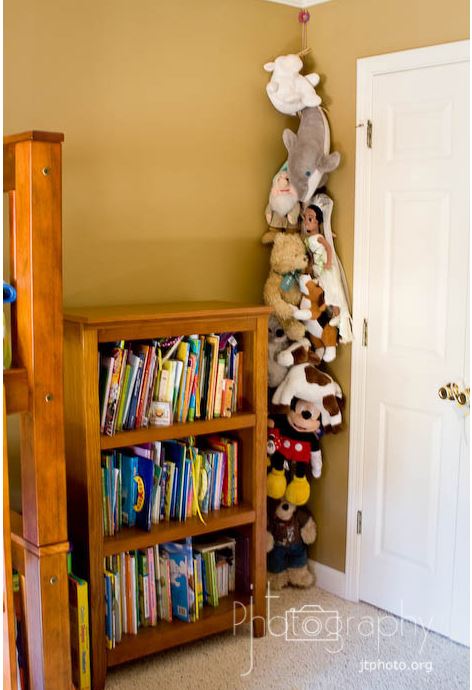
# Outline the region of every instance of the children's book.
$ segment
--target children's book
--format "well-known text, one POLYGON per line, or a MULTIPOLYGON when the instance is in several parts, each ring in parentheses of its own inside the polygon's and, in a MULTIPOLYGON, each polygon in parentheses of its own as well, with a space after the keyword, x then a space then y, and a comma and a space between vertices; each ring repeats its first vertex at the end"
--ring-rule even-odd
POLYGON ((163 550, 159 558, 160 579, 159 584, 159 613, 160 619, 171 622, 172 620, 172 607, 171 582, 170 561, 168 556, 163 550))
POLYGON ((207 401, 207 412, 206 419, 213 419, 215 402, 218 365, 219 339, 219 335, 207 335, 207 341, 210 347, 210 362, 209 379, 207 401))
POLYGON ((102 356, 100 363, 100 379, 99 388, 100 410, 100 429, 101 433, 104 433, 108 399, 114 368, 115 360, 110 356, 102 356))
POLYGON ((147 627, 150 623, 149 583, 149 574, 148 567, 147 552, 142 550, 137 551, 138 575, 139 608, 140 614, 140 622, 143 627, 147 627))
POLYGON ((157 606, 156 583, 155 563, 153 547, 148 547, 146 550, 149 577, 148 581, 149 587, 149 605, 150 613, 149 624, 154 627, 157 623, 157 606))
POLYGON ((167 543, 162 546, 163 550, 168 556, 170 567, 170 581, 172 604, 172 616, 187 623, 191 621, 189 602, 188 565, 188 552, 185 544, 167 543))
POLYGON ((123 524, 132 527, 136 524, 136 513, 134 508, 137 500, 137 492, 138 486, 135 480, 138 470, 138 458, 135 456, 129 456, 121 453, 122 479, 122 516, 123 524))
POLYGON ((113 349, 111 356, 113 363, 113 368, 111 381, 109 389, 105 421, 105 434, 109 435, 113 435, 114 423, 117 408, 119 393, 119 386, 123 360, 125 342, 122 339, 113 349))
POLYGON ((140 351, 137 355, 139 360, 135 383, 133 388, 126 425, 126 429, 135 429, 137 407, 141 390, 144 364, 145 364, 146 353, 140 351))
POLYGON ((135 481, 137 485, 136 500, 133 507, 136 515, 136 526, 141 529, 149 531, 151 528, 151 516, 152 502, 151 502, 154 480, 154 464, 151 459, 143 457, 138 457, 137 470, 135 481))
POLYGON ((88 585, 86 581, 70 573, 68 578, 69 586, 69 603, 71 646, 72 677, 75 687, 79 690, 91 690, 90 667, 89 617, 88 604, 88 585))
POLYGON ((131 366, 128 362, 125 367, 125 371, 122 385, 121 387, 118 405, 118 411, 116 421, 116 428, 118 431, 122 431, 123 420, 126 400, 130 383, 131 366))
POLYGON ((221 414, 224 376, 225 362, 224 358, 220 357, 218 360, 217 370, 217 374, 215 390, 214 413, 214 418, 219 418, 221 414))
POLYGON ((120 425, 117 430, 122 430, 128 428, 127 424, 134 390, 136 384, 136 380, 141 364, 141 359, 132 352, 130 350, 128 357, 128 363, 131 368, 124 401, 123 417, 120 425))

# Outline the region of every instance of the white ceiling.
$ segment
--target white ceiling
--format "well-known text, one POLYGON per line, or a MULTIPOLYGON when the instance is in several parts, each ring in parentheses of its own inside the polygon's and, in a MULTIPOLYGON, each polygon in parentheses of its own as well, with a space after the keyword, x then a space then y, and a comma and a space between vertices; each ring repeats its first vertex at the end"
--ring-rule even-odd
POLYGON ((290 6, 298 8, 308 8, 315 5, 328 2, 332 0, 267 0, 267 1, 290 6))

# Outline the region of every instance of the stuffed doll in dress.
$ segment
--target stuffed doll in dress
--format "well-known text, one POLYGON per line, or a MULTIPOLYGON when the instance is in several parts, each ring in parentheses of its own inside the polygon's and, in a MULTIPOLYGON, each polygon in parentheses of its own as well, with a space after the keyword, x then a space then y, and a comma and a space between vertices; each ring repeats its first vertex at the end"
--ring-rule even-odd
POLYGON ((322 358, 328 362, 336 357, 337 329, 343 343, 350 342, 352 338, 351 318, 347 294, 347 287, 343 270, 335 251, 333 236, 331 229, 331 217, 333 202, 326 194, 317 194, 303 213, 302 234, 311 257, 310 265, 311 275, 305 274, 300 277, 300 289, 303 295, 299 308, 294 314, 296 318, 302 320, 308 333, 329 345, 322 358), (319 322, 311 315, 310 286, 313 279, 323 291, 324 299, 328 309, 319 322))

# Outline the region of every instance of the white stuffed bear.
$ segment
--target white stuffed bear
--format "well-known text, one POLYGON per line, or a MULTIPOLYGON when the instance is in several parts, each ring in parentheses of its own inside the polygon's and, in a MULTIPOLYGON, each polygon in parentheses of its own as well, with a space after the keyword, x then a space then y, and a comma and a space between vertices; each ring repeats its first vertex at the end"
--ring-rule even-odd
POLYGON ((320 82, 319 74, 314 73, 304 76, 299 73, 303 66, 303 62, 297 54, 276 57, 274 62, 265 63, 264 68, 267 72, 272 72, 272 77, 266 87, 269 98, 276 109, 283 114, 293 115, 307 107, 318 107, 321 103, 321 99, 317 94, 314 87, 320 82))

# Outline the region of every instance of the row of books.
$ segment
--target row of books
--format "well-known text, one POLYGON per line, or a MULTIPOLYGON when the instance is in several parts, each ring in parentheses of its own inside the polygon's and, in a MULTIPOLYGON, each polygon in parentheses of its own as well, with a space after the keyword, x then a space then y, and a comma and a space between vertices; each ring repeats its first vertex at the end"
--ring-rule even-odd
MULTIPOLYGON (((235 591, 237 574, 236 569, 237 547, 235 538, 224 536, 210 543, 195 542, 189 537, 185 541, 152 546, 145 549, 120 553, 105 558, 105 575, 106 616, 105 627, 107 648, 111 649, 118 645, 124 634, 137 634, 140 627, 156 626, 160 620, 171 622, 175 619, 191 623, 200 619, 204 605, 217 607, 221 599, 235 591)), ((248 539, 241 537, 243 549, 248 539)))
POLYGON ((152 426, 160 426, 202 419, 211 419, 223 416, 227 417, 240 408, 243 394, 242 385, 242 367, 243 353, 239 351, 237 339, 232 333, 202 335, 145 341, 120 341, 112 345, 103 346, 99 352, 100 408, 101 433, 113 436, 114 432, 152 426))
POLYGON ((125 526, 150 530, 152 525, 164 520, 182 520, 226 507, 238 505, 238 440, 215 435, 198 439, 199 447, 194 446, 193 440, 181 441, 173 440, 148 443, 102 453, 101 462, 103 517, 104 536, 112 536, 125 526))

